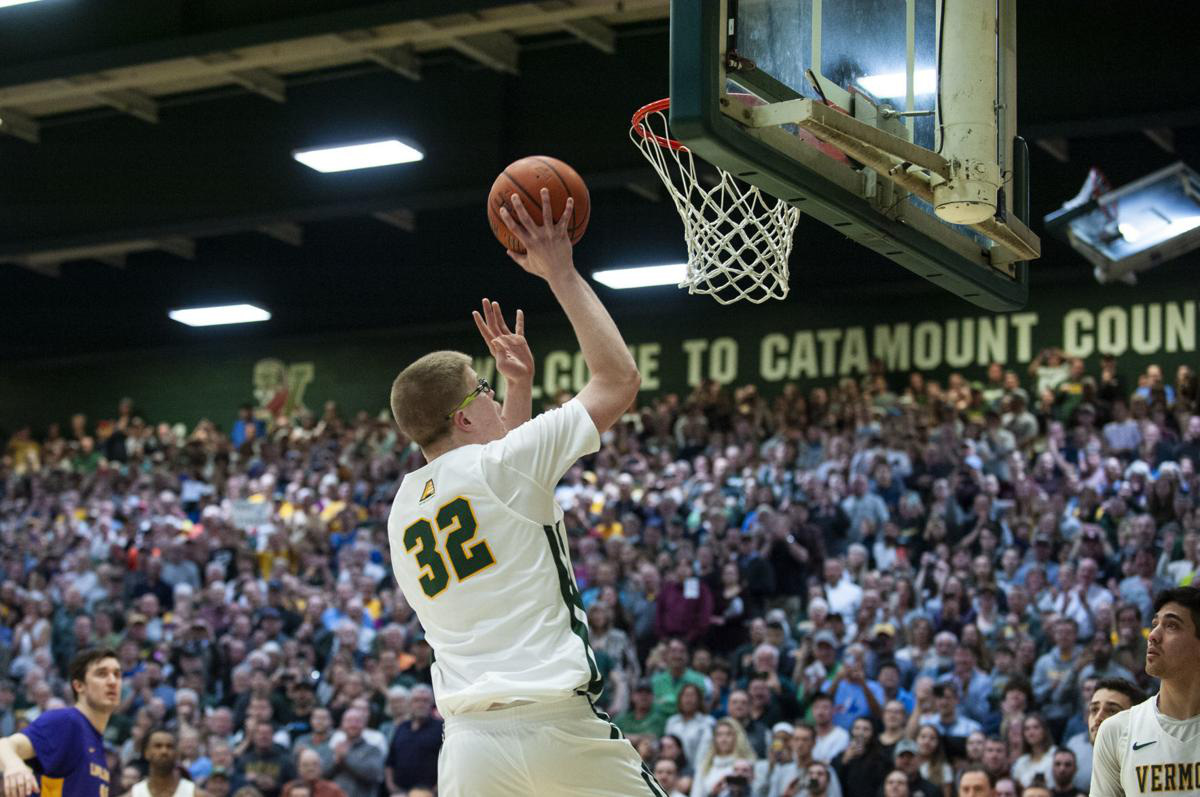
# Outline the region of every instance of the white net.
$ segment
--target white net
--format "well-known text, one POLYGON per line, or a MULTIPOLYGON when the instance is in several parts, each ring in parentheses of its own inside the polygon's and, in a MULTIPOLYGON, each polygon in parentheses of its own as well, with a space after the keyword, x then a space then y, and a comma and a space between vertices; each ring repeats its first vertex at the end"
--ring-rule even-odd
POLYGON ((692 294, 707 294, 723 305, 744 299, 756 303, 787 297, 789 289, 788 261, 800 212, 783 201, 765 194, 756 187, 742 183, 720 168, 718 183, 707 189, 698 178, 695 161, 689 149, 670 140, 665 102, 652 104, 635 116, 630 137, 648 159, 669 191, 684 223, 688 255, 686 278, 678 285, 692 294))

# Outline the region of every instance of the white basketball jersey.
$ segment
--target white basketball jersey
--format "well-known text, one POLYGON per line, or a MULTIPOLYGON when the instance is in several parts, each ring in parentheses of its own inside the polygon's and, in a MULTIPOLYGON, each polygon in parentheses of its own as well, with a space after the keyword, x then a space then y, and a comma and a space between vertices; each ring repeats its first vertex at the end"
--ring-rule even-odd
POLYGON ((1157 708, 1157 694, 1142 703, 1105 720, 1099 730, 1094 752, 1092 781, 1089 793, 1093 797, 1113 797, 1169 793, 1177 797, 1200 797, 1200 716, 1184 720, 1176 720, 1162 715, 1157 708))
POLYGON ((433 651, 432 681, 438 708, 445 715, 484 710, 498 703, 557 700, 578 693, 598 697, 602 682, 589 644, 586 616, 573 574, 561 512, 552 494, 559 479, 580 456, 599 450, 599 434, 581 402, 572 400, 562 407, 539 415, 491 444, 457 447, 404 478, 393 504, 388 525, 393 570, 404 596, 417 614, 433 651))
MULTIPOLYGON (((181 778, 173 797, 194 797, 195 793, 195 785, 193 781, 181 778)), ((134 784, 131 790, 132 797, 151 797, 148 785, 148 780, 143 780, 134 784)))

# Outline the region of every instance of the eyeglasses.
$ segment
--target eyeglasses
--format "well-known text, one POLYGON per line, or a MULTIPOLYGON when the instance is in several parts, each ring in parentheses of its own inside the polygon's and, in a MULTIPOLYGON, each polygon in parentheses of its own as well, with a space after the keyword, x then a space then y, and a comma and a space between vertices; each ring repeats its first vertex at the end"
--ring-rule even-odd
POLYGON ((464 409, 478 397, 481 393, 493 391, 491 385, 483 378, 479 378, 477 382, 477 387, 462 400, 445 418, 452 419, 456 412, 464 409))

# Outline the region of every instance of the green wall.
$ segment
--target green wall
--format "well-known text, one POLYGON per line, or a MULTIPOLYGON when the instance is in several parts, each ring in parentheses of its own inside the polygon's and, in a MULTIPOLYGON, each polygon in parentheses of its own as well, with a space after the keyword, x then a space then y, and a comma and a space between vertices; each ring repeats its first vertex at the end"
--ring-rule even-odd
MULTIPOLYGON (((646 312, 617 319, 643 370, 643 395, 685 390, 704 376, 735 384, 756 382, 769 393, 789 380, 811 385, 861 373, 870 357, 883 356, 900 387, 905 372, 916 368, 938 378, 955 369, 977 379, 992 358, 1021 370, 1040 349, 1054 345, 1088 358, 1094 372, 1099 353, 1115 353, 1130 385, 1148 362, 1160 363, 1172 381, 1176 365, 1196 362, 1198 291, 1195 281, 1149 287, 1083 285, 1066 290, 1035 290, 1029 306, 1019 313, 989 314, 946 294, 921 294, 874 302, 828 301, 802 296, 763 306, 720 307, 705 297, 691 297, 683 310, 664 318, 646 312)), ((131 395, 148 421, 194 421, 207 416, 227 427, 240 403, 288 399, 318 411, 326 399, 336 399, 344 411, 385 409, 391 378, 409 361, 434 348, 457 348, 480 358, 486 353, 463 307, 463 324, 437 329, 394 329, 281 339, 230 339, 175 349, 151 349, 51 360, 0 363, 0 429, 11 430, 27 422, 38 428, 81 410, 93 418, 111 417, 121 396, 131 395)), ((529 336, 538 364, 537 395, 557 387, 574 389, 586 375, 564 316, 530 317, 529 336)), ((480 361, 480 371, 490 373, 490 361, 480 361)))

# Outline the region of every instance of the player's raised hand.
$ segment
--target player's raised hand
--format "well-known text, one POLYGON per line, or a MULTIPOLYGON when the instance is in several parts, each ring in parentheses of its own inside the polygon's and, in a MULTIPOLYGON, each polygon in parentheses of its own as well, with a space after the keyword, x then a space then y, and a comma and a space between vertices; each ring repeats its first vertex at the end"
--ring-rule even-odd
POLYGON ((3 777, 3 797, 26 797, 40 790, 37 783, 37 779, 28 765, 21 763, 5 771, 3 777))
POLYGON ((515 322, 515 332, 508 327, 503 317, 499 303, 483 298, 482 303, 483 312, 473 311, 473 317, 477 327, 497 365, 497 370, 508 382, 519 383, 532 381, 534 370, 534 362, 532 354, 524 335, 524 317, 522 309, 517 310, 515 322))
POLYGON ((574 201, 568 196, 563 214, 557 221, 553 220, 549 190, 541 188, 542 224, 536 224, 524 206, 519 195, 513 194, 511 201, 516 217, 502 206, 499 211, 500 218, 527 251, 523 254, 508 250, 509 256, 527 271, 548 281, 557 276, 574 271, 570 238, 568 228, 573 213, 574 201))

